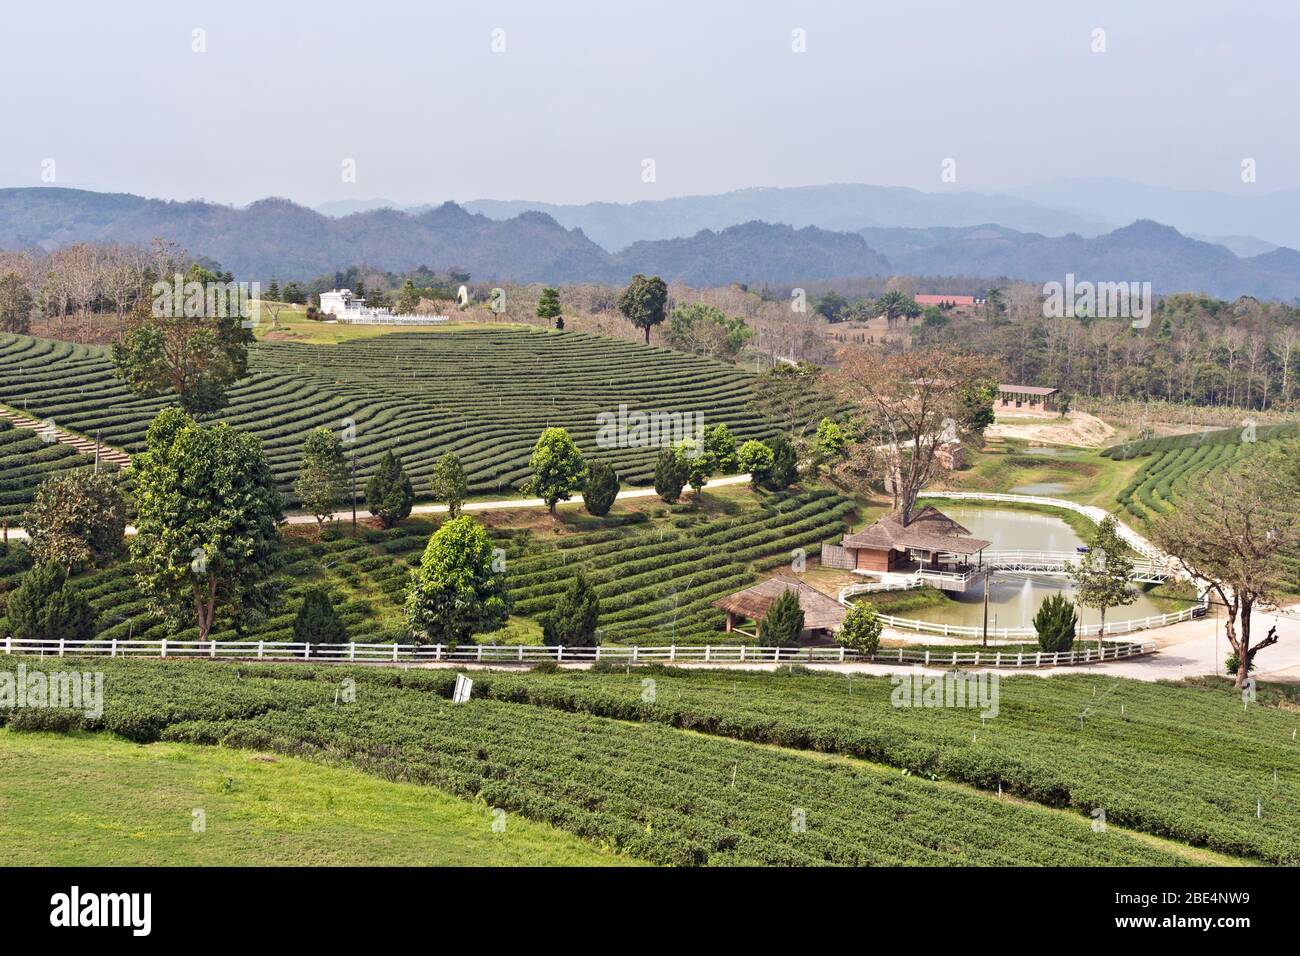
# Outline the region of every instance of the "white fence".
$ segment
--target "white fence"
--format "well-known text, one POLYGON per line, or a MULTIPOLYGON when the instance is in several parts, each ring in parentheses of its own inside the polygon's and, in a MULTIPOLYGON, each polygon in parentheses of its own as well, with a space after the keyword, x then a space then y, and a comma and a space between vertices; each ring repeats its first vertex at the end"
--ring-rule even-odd
MULTIPOLYGON (((1105 624, 1104 636, 1124 635, 1194 619, 1205 615, 1209 604, 1203 597, 1198 603, 1181 611, 1105 624)), ((982 637, 984 630, 982 626, 942 624, 880 614, 879 618, 887 627, 949 637, 969 637, 977 639, 982 637)), ((1036 638, 1036 630, 1032 625, 1011 627, 990 627, 987 632, 990 638, 1004 639, 1015 638, 1036 638)), ((1080 637, 1098 637, 1101 629, 1101 624, 1086 624, 1078 627, 1076 635, 1080 637)), ((841 591, 841 603, 845 603, 845 593, 841 591)))
POLYGON ((1039 667, 1093 663, 1137 656, 1155 651, 1155 642, 1116 642, 1082 651, 1060 652, 1012 652, 995 649, 953 650, 882 649, 870 657, 839 647, 809 648, 778 648, 737 645, 604 646, 572 648, 531 645, 462 645, 452 648, 442 645, 357 644, 311 644, 291 642, 225 642, 118 640, 79 643, 60 640, 22 640, 5 637, 2 653, 54 657, 85 656, 175 659, 184 658, 291 661, 390 663, 407 662, 493 663, 582 662, 607 661, 630 664, 660 662, 723 664, 772 663, 840 663, 877 662, 938 666, 1039 667))

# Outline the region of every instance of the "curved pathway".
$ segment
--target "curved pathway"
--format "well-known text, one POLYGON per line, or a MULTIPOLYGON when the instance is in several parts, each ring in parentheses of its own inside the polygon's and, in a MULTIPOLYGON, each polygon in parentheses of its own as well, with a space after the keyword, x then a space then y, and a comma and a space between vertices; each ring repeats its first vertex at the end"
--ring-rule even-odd
MULTIPOLYGON (((545 502, 538 498, 467 502, 461 507, 464 512, 522 508, 545 508, 545 502)), ((617 496, 617 501, 653 497, 657 495, 653 488, 622 489, 617 496)), ((710 479, 706 487, 728 486, 748 483, 751 477, 747 474, 710 479)), ((444 503, 413 506, 412 514, 426 514, 445 513, 449 508, 444 503)), ((292 513, 285 516, 285 524, 314 524, 317 520, 313 514, 292 513)), ((9 528, 8 533, 9 539, 24 539, 29 536, 23 529, 9 528)), ((351 520, 352 510, 336 511, 331 517, 342 522, 351 520)), ((569 501, 561 502, 560 506, 582 504, 582 494, 575 494, 569 501)), ((369 513, 359 501, 357 512, 358 519, 369 517, 369 513)), ((134 527, 128 525, 125 534, 130 535, 135 533, 134 527)))

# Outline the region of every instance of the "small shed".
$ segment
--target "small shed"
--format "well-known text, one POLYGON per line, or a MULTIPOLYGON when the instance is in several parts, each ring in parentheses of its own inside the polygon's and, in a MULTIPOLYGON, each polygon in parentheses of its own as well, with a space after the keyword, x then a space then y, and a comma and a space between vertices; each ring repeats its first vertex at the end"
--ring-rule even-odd
POLYGON ((772 603, 786 591, 795 590, 804 614, 804 629, 799 636, 802 644, 823 644, 832 642, 834 633, 843 624, 846 609, 835 600, 802 581, 787 576, 779 575, 763 581, 749 588, 712 602, 713 606, 726 611, 726 629, 757 638, 757 630, 772 603), (747 631, 738 625, 744 620, 753 621, 754 631, 747 631))
POLYGON ((1051 411, 1056 409, 1059 397, 1059 389, 1054 387, 1032 386, 1002 383, 998 385, 997 407, 1027 408, 1031 410, 1051 411))

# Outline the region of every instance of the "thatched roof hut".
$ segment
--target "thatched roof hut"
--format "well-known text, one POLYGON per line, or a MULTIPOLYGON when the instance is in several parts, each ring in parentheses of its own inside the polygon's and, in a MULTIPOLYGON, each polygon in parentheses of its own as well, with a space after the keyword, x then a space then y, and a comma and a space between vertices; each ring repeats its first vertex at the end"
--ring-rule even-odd
POLYGON ((735 625, 739 619, 748 619, 759 625, 773 602, 787 590, 795 590, 804 614, 804 637, 817 638, 838 630, 844 620, 846 609, 835 600, 803 582, 790 577, 778 575, 734 594, 714 601, 712 605, 727 612, 727 631, 739 630, 735 625))

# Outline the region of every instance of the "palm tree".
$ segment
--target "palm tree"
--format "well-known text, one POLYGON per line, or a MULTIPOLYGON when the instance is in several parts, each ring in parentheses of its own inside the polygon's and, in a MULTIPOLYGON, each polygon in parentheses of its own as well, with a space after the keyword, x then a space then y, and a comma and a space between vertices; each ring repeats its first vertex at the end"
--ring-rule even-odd
POLYGON ((913 318, 921 314, 921 309, 911 296, 896 290, 885 293, 877 302, 877 306, 885 316, 887 321, 887 328, 892 329, 897 319, 901 317, 913 318))

